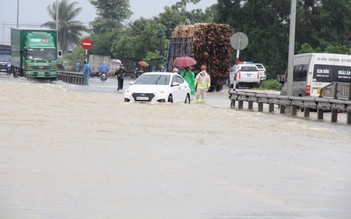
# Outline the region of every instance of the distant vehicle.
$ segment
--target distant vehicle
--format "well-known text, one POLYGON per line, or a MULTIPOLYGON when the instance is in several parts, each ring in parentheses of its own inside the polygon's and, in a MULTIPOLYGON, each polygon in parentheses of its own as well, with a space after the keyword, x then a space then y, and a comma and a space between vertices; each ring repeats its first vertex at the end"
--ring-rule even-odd
POLYGON ((142 74, 134 81, 130 82, 131 86, 126 89, 124 97, 124 102, 165 102, 174 103, 179 102, 186 103, 190 103, 190 88, 188 84, 180 75, 176 73, 164 72, 148 72, 142 74))
MULTIPOLYGON (((324 53, 305 53, 305 54, 294 55, 294 60, 293 81, 292 86, 293 91, 292 96, 312 96, 319 97, 321 89, 329 85, 334 82, 345 82, 350 83, 351 73, 351 55, 338 54, 324 53)), ((286 73, 284 86, 281 91, 281 95, 287 95, 287 82, 288 78, 286 73)))
POLYGON ((0 44, 0 72, 5 72, 9 74, 10 72, 11 74, 11 46, 9 45, 0 44))
POLYGON ((110 63, 109 67, 109 71, 108 74, 113 75, 115 75, 115 73, 119 68, 122 63, 121 60, 117 59, 111 59, 109 63, 110 63))
POLYGON ((247 63, 235 65, 230 69, 229 83, 229 87, 232 88, 238 88, 242 86, 246 86, 251 87, 257 86, 257 88, 260 84, 261 79, 260 78, 260 73, 256 65, 248 63, 247 63))
POLYGON ((98 55, 92 55, 94 54, 90 55, 89 56, 88 62, 91 70, 91 76, 99 76, 99 69, 102 64, 105 63, 107 64, 110 63, 110 56, 98 55))
POLYGON ((18 75, 23 76, 30 78, 56 79, 58 74, 57 55, 57 34, 56 30, 39 28, 11 28, 11 52, 12 60, 11 58, 14 73, 14 77, 18 75))
POLYGON ((261 81, 266 80, 267 75, 266 70, 266 69, 263 64, 259 63, 254 63, 257 67, 259 71, 260 75, 260 77, 261 81))

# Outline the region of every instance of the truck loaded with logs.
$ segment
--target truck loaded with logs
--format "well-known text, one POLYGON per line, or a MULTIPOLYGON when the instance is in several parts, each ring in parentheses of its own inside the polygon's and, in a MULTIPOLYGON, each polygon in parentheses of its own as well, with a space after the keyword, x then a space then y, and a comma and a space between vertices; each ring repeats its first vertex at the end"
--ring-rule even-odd
POLYGON ((215 90, 218 91, 222 90, 225 83, 228 78, 231 65, 230 64, 230 60, 233 49, 230 42, 230 37, 234 34, 234 30, 227 24, 208 24, 204 23, 200 24, 177 26, 172 33, 169 46, 166 64, 166 68, 170 71, 173 67, 173 60, 179 57, 191 57, 196 60, 196 64, 192 66, 192 68, 196 75, 199 72, 202 65, 207 66, 207 71, 211 77, 211 86, 209 90, 210 92, 215 90))

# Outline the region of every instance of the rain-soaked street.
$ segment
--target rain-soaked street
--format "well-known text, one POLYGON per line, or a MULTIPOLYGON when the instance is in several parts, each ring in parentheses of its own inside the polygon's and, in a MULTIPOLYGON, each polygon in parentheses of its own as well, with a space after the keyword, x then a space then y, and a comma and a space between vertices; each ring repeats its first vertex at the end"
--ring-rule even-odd
POLYGON ((93 77, 89 86, 70 85, 59 81, 44 83, 30 81, 20 78, 16 80, 6 75, 0 75, 0 219, 19 219, 116 218, 261 218, 351 218, 351 128, 342 121, 335 124, 329 122, 294 118, 276 113, 231 109, 226 91, 207 94, 207 104, 145 104, 123 103, 123 92, 117 93, 115 79, 111 77, 104 83, 93 77))

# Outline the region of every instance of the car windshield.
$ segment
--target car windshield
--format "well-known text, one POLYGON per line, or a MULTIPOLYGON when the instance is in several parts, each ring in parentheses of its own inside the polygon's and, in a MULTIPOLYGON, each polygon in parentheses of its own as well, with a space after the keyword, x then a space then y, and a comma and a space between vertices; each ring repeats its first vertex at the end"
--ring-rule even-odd
POLYGON ((157 75, 141 74, 137 79, 134 84, 138 84, 155 85, 168 85, 170 81, 170 75, 157 75))
POLYGON ((257 71, 257 67, 253 66, 242 66, 241 69, 241 71, 257 71))

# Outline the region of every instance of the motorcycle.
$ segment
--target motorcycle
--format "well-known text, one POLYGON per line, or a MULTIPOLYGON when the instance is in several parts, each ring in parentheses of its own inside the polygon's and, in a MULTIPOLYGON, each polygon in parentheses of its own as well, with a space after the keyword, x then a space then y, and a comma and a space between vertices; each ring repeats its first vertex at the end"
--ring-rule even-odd
POLYGON ((102 72, 100 76, 100 80, 103 82, 107 80, 107 76, 108 77, 106 72, 102 72))

